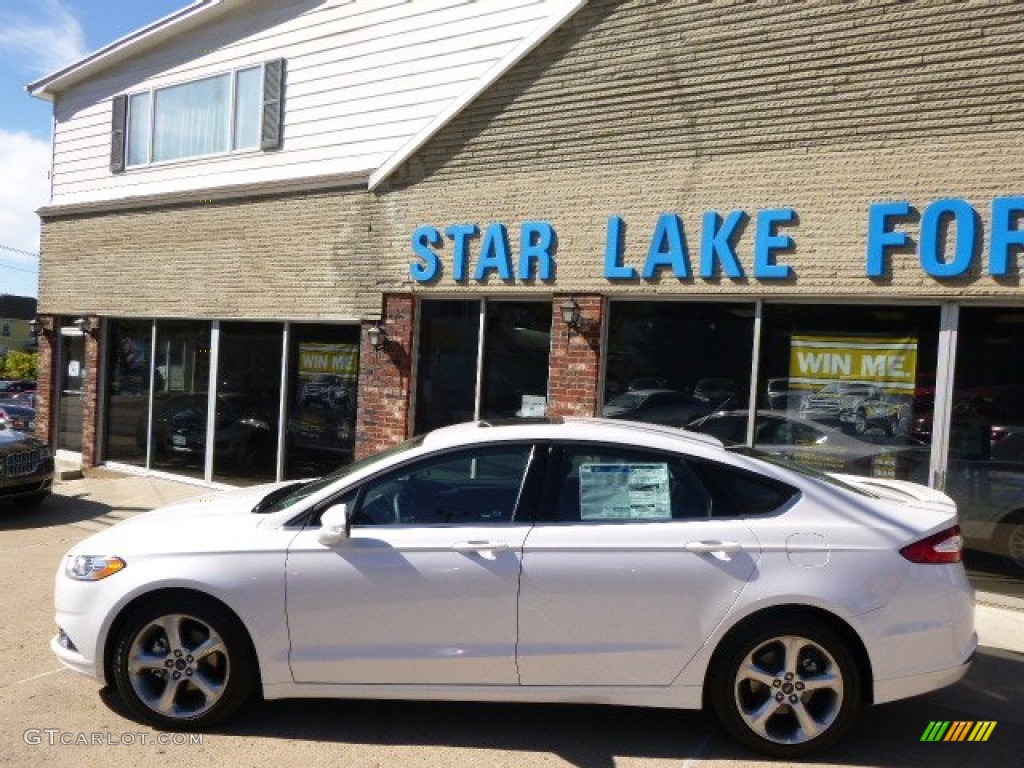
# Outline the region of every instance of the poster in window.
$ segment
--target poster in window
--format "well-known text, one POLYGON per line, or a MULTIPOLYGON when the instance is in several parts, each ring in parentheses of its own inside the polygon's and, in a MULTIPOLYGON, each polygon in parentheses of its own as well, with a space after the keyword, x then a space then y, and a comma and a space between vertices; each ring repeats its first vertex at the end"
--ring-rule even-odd
POLYGON ((666 520, 671 518, 668 465, 664 463, 594 463, 581 465, 579 469, 581 519, 594 521, 637 520, 666 520))
POLYGON ((354 441, 358 368, 358 345, 305 342, 299 344, 292 413, 289 422, 289 431, 294 445, 333 452, 349 452, 354 441))
POLYGON ((791 339, 788 387, 790 394, 787 405, 790 414, 807 421, 793 420, 793 426, 817 430, 818 434, 811 441, 793 441, 798 448, 781 451, 791 458, 823 470, 921 481, 927 468, 927 449, 906 435, 912 420, 917 378, 918 338, 913 335, 846 335, 831 333, 794 335, 791 339), (838 436, 829 430, 842 431, 838 436))

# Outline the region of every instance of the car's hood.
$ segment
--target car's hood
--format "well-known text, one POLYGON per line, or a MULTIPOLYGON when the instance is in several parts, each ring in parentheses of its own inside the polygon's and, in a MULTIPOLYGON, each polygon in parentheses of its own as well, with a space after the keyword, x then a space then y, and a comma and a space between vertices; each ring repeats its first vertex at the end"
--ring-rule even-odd
POLYGON ((0 448, 5 449, 32 449, 40 447, 43 443, 30 434, 8 428, 0 429, 0 448))
POLYGON ((260 526, 266 517, 252 512, 257 503, 274 489, 295 482, 266 484, 242 489, 209 493, 136 515, 86 539, 74 548, 73 552, 89 554, 119 554, 129 552, 150 552, 219 549, 221 543, 260 526))

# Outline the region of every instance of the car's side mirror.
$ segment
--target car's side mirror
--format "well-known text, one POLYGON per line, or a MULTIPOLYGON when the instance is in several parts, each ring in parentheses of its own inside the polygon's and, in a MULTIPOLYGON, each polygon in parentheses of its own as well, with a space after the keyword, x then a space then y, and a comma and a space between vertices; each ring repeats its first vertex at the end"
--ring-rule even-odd
POLYGON ((325 510, 321 517, 321 525, 318 535, 318 541, 325 546, 332 546, 340 543, 348 538, 348 504, 341 503, 332 506, 325 510))

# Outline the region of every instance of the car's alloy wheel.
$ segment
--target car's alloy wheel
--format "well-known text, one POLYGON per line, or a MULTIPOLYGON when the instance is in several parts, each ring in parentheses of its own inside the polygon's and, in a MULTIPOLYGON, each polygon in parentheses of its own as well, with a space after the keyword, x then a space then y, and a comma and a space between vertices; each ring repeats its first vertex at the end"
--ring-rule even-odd
POLYGON ((737 739, 757 751, 776 757, 799 757, 835 742, 854 720, 859 694, 859 681, 855 665, 844 644, 828 626, 812 620, 793 620, 785 623, 773 623, 753 632, 746 632, 727 649, 713 681, 712 700, 723 724, 737 739))
POLYGON ((252 688, 252 667, 242 634, 234 619, 217 606, 189 598, 159 607, 155 604, 145 607, 130 618, 119 635, 114 658, 114 676, 121 698, 144 721, 160 727, 193 728, 208 726, 229 716, 244 702, 252 688))
POLYGON ((1019 569, 1024 570, 1024 518, 1018 518, 1010 520, 1007 524, 1007 530, 1005 536, 1004 549, 1006 555, 1013 564, 1019 569))

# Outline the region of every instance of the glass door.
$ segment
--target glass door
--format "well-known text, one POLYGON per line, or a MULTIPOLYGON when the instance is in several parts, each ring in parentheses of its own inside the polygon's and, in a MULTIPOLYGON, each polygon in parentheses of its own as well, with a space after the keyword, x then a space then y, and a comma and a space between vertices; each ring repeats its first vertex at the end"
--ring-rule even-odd
POLYGON ((85 335, 76 328, 62 328, 60 339, 60 355, 61 367, 59 377, 59 392, 57 449, 80 453, 82 448, 83 409, 86 377, 85 354, 85 335))

